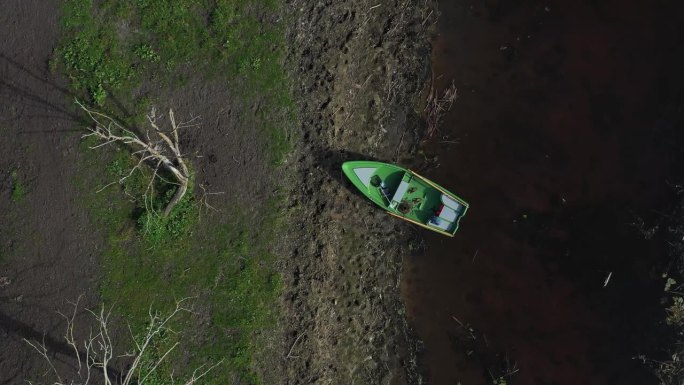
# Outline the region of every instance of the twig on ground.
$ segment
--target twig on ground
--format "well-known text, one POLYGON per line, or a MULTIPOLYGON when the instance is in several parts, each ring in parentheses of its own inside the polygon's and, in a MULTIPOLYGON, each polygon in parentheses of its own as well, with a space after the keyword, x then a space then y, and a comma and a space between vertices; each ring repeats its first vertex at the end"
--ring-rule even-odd
POLYGON ((612 271, 610 272, 609 273, 605 279, 603 286, 605 288, 608 284, 612 276, 612 271))
POLYGON ((452 315, 451 318, 455 321, 461 326, 458 327, 464 327, 464 325, 459 319, 452 315))
POLYGON ((287 355, 286 354, 286 358, 296 358, 299 356, 293 356, 292 353, 295 347, 301 338, 302 337, 306 334, 304 333, 302 333, 298 335, 298 336, 295 340, 291 346, 287 355))

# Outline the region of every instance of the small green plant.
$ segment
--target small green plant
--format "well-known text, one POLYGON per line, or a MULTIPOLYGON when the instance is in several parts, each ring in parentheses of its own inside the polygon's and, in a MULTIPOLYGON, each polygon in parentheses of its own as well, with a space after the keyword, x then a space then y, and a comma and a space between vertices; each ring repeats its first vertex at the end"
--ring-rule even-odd
POLYGON ((10 174, 11 186, 11 200, 14 202, 18 202, 22 201, 25 197, 27 193, 27 188, 25 184, 20 177, 17 169, 13 169, 10 174))
POLYGON ((107 93, 101 83, 96 84, 91 90, 90 88, 91 96, 95 104, 99 106, 103 106, 106 98, 107 97, 107 93))
POLYGON ((261 67, 261 59, 257 57, 255 58, 244 58, 240 63, 239 68, 239 72, 243 74, 247 74, 249 72, 257 72, 261 67))
POLYGON ((135 48, 134 53, 137 57, 144 61, 155 63, 160 61, 160 57, 152 47, 148 44, 140 44, 135 48))
POLYGON ((138 226, 144 238, 152 245, 158 245, 168 240, 177 240, 190 235, 198 216, 198 209, 192 198, 192 193, 190 192, 177 204, 167 218, 160 213, 162 209, 172 197, 175 191, 175 188, 169 188, 164 195, 153 200, 148 207, 138 219, 138 226))
MULTIPOLYGON (((119 156, 113 160, 106 168, 107 173, 119 179, 123 178, 126 174, 128 169, 132 166, 125 157, 119 156)), ((123 155, 123 151, 117 151, 118 155, 123 155)))

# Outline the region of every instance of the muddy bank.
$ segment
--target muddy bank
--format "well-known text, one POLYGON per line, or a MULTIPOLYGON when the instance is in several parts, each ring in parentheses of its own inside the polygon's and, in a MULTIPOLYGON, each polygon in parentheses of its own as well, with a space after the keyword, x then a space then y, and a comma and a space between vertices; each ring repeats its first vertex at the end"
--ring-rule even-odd
POLYGON ((281 383, 294 384, 411 384, 419 382, 415 359, 415 341, 408 331, 398 287, 402 266, 402 259, 415 235, 407 225, 391 219, 354 191, 342 176, 340 165, 344 160, 376 158, 387 161, 405 162, 412 157, 422 126, 415 110, 419 93, 428 77, 430 48, 427 30, 435 18, 431 3, 419 5, 406 1, 381 1, 373 3, 358 1, 309 3, 294 1, 289 4, 291 22, 289 64, 292 69, 301 122, 296 151, 288 160, 294 182, 290 211, 294 219, 291 235, 284 242, 293 250, 284 262, 283 273, 286 286, 283 302, 285 331, 289 349, 284 365, 286 374, 281 383))

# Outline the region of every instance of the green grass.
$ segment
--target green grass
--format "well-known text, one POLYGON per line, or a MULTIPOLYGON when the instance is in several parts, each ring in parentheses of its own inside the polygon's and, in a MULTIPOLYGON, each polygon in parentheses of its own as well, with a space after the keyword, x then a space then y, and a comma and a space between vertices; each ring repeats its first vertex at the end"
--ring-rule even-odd
MULTIPOLYGON (((165 367, 152 383, 167 384, 165 374, 191 369, 201 364, 226 360, 205 379, 207 384, 226 384, 236 377, 246 384, 259 384, 259 378, 253 370, 260 348, 254 341, 255 332, 272 328, 275 321, 274 306, 282 285, 274 267, 276 259, 267 248, 279 220, 280 199, 273 199, 257 213, 246 214, 239 206, 217 215, 201 217, 197 198, 191 190, 167 219, 146 209, 160 210, 174 191, 169 185, 155 184, 156 193, 148 203, 142 200, 151 172, 140 169, 120 184, 115 183, 99 193, 91 192, 127 175, 135 161, 127 150, 111 146, 92 152, 84 141, 83 175, 75 182, 88 198, 84 201, 107 244, 102 257, 101 298, 107 304, 116 303, 119 315, 132 324, 135 333, 142 332, 150 304, 162 310, 170 308, 176 299, 194 296, 199 315, 179 319, 177 329, 185 333, 166 336, 147 360, 180 337, 191 359, 187 368, 165 367)), ((249 105, 259 104, 255 137, 262 138, 272 162, 279 165, 290 150, 288 127, 293 121, 294 106, 282 63, 284 36, 280 26, 268 18, 279 13, 276 1, 238 0, 102 0, 65 0, 62 14, 62 38, 54 53, 50 68, 65 75, 78 98, 129 124, 140 124, 157 95, 146 90, 163 88, 172 91, 182 88, 192 73, 223 82, 234 97, 249 105)))
POLYGON ((131 66, 131 58, 121 40, 117 38, 116 26, 112 23, 107 23, 97 17, 93 17, 92 9, 93 5, 92 0, 68 0, 63 8, 62 25, 67 37, 57 50, 53 66, 61 65, 69 78, 73 89, 88 97, 90 101, 99 106, 103 106, 111 91, 121 90, 125 86, 129 86, 135 74, 131 66))
POLYGON ((272 321, 272 304, 279 294, 279 280, 271 265, 273 258, 266 250, 253 250, 247 245, 251 240, 235 223, 221 223, 214 236, 195 243, 196 236, 186 241, 170 241, 164 247, 148 248, 146 242, 137 240, 131 232, 125 232, 110 239, 111 246, 105 257, 104 267, 106 276, 102 293, 103 300, 108 303, 119 303, 118 309, 123 316, 139 328, 152 302, 159 308, 170 309, 173 300, 195 295, 202 313, 209 312, 210 322, 200 337, 206 341, 201 344, 192 340, 194 332, 191 328, 179 337, 187 349, 195 352, 195 359, 190 368, 175 368, 188 370, 203 363, 225 359, 223 367, 213 372, 208 383, 225 384, 229 373, 237 375, 252 384, 260 383, 251 368, 255 348, 252 344, 253 332, 258 329, 268 327, 272 321), (200 247, 205 241, 208 247, 200 247))
POLYGON ((144 210, 141 215, 137 220, 138 228, 144 238, 148 241, 150 248, 158 248, 168 241, 174 241, 191 235, 191 230, 196 224, 199 215, 197 205, 193 203, 192 192, 187 193, 181 201, 174 208, 167 218, 161 214, 164 206, 171 200, 174 190, 169 188, 166 193, 158 197, 157 202, 151 202, 151 210, 144 210))
MULTIPOLYGON (((178 335, 168 335, 150 353, 149 362, 176 341, 180 341, 193 357, 187 368, 164 366, 152 383, 166 385, 169 371, 174 369, 176 377, 202 364, 225 360, 209 374, 205 384, 227 384, 229 378, 239 377, 244 384, 259 384, 260 380, 253 370, 254 360, 260 349, 255 343, 254 332, 271 328, 275 321, 274 304, 281 292, 281 282, 274 266, 276 259, 268 250, 281 216, 282 197, 271 198, 257 215, 263 221, 259 227, 250 227, 251 219, 238 208, 217 215, 200 217, 198 204, 191 191, 175 211, 155 229, 143 224, 147 213, 142 210, 142 201, 129 199, 145 191, 148 174, 136 173, 122 183, 111 186, 112 191, 89 193, 86 203, 102 233, 107 236, 107 247, 102 258, 103 272, 101 295, 104 304, 115 304, 119 315, 132 324, 135 334, 142 334, 150 304, 160 310, 169 310, 178 298, 197 297, 190 301, 201 316, 182 317, 174 327, 185 332, 178 335), (201 327, 196 326, 203 318, 207 323, 201 327)), ((98 173, 98 161, 84 160, 82 180, 77 183, 104 185, 127 174, 136 161, 124 150, 118 148, 111 155, 104 173, 98 173)))
POLYGON ((54 70, 63 72, 69 79, 72 88, 78 97, 111 113, 121 114, 123 108, 139 121, 145 112, 145 103, 140 103, 141 99, 155 96, 143 93, 145 83, 161 83, 170 88, 182 86, 185 72, 212 74, 220 77, 238 98, 264 106, 260 114, 262 133, 269 138, 268 148, 272 161, 278 165, 290 148, 287 126, 291 125, 294 108, 282 62, 284 44, 284 34, 279 24, 266 17, 278 14, 278 3, 274 1, 242 0, 140 0, 134 1, 106 0, 99 6, 95 6, 93 0, 67 0, 63 8, 62 24, 63 38, 55 52, 51 65, 54 70))
POLYGON ((27 187, 24 180, 19 174, 18 170, 15 169, 10 172, 11 192, 11 200, 16 203, 23 201, 25 199, 27 192, 27 187))

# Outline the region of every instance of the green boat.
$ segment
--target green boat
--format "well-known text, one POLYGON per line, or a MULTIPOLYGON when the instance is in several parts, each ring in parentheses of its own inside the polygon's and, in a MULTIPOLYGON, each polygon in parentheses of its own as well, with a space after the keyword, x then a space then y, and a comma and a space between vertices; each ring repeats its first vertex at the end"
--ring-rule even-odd
POLYGON ((465 215, 469 205, 459 197, 431 181, 410 170, 386 163, 370 161, 349 161, 342 164, 342 170, 349 179, 363 194, 390 214, 436 232, 453 237, 458 229, 460 219, 465 215))

